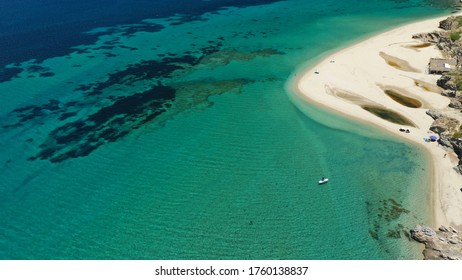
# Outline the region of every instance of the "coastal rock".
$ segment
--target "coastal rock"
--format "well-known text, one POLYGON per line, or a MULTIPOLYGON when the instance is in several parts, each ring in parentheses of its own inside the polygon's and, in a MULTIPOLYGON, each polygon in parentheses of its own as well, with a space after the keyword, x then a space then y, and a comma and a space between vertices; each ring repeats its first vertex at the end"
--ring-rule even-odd
POLYGON ((456 89, 456 84, 451 80, 453 79, 452 77, 447 75, 442 75, 437 81, 437 85, 445 90, 450 90, 455 91, 456 89))
POLYGON ((453 98, 454 97, 456 96, 456 91, 454 90, 444 90, 441 94, 441 95, 453 98))
POLYGON ((442 37, 442 33, 435 31, 436 32, 425 33, 421 33, 413 35, 412 38, 415 39, 420 40, 424 42, 432 43, 436 43, 440 42, 440 38, 442 37))
POLYGON ((417 241, 422 242, 428 242, 433 240, 436 234, 432 229, 424 225, 417 225, 415 228, 410 231, 411 235, 412 238, 417 241))
POLYGON ((452 137, 451 142, 454 148, 454 150, 460 157, 462 154, 462 139, 460 138, 458 138, 452 137))
POLYGON ((435 109, 430 109, 426 111, 426 114, 433 118, 435 120, 443 116, 443 114, 439 111, 435 109))
POLYGON ((442 88, 445 89, 445 85, 451 78, 451 77, 446 75, 442 75, 437 81, 437 85, 442 88))
POLYGON ((459 242, 458 241, 453 239, 449 239, 448 242, 451 244, 458 244, 459 242))
POLYGON ((451 149, 452 147, 452 145, 449 139, 447 139, 444 137, 440 137, 438 140, 438 142, 441 146, 451 149))
POLYGON ((430 130, 438 134, 439 136, 438 143, 442 146, 453 150, 459 159, 458 165, 454 168, 458 173, 462 175, 462 127, 460 121, 443 115, 434 114, 439 117, 431 124, 430 130))
MULTIPOLYGON (((428 43, 435 44, 442 53, 443 57, 457 61, 457 67, 451 71, 444 74, 437 80, 437 85, 444 90, 441 94, 450 98, 450 102, 449 107, 457 109, 462 111, 462 94, 457 91, 457 87, 462 85, 462 69, 461 65, 462 51, 462 41, 460 38, 462 34, 462 15, 455 17, 450 17, 440 22, 439 26, 441 30, 428 33, 415 34, 412 38, 428 43)), ((460 122, 452 118, 450 118, 429 110, 427 114, 432 117, 434 121, 429 129, 439 135, 438 143, 447 149, 451 149, 455 152, 459 159, 458 165, 454 168, 458 173, 462 175, 462 126, 460 126, 460 122)), ((450 259, 449 255, 447 258, 450 259)))
MULTIPOLYGON (((458 165, 454 168, 455 171, 462 175, 462 132, 459 130, 455 130, 452 128, 446 128, 445 132, 444 132, 440 134, 440 138, 438 139, 438 143, 442 146, 453 150, 458 157, 459 159, 458 165)), ((443 128, 439 127, 437 128, 441 129, 443 128)))
POLYGON ((455 91, 457 88, 456 84, 451 80, 453 79, 450 79, 445 85, 445 89, 450 90, 451 90, 455 91))
POLYGON ((450 142, 454 151, 457 155, 459 159, 459 161, 458 166, 457 166, 454 168, 458 173, 462 175, 462 139, 460 138, 455 138, 454 135, 453 136, 450 140, 450 142))
POLYGON ((444 30, 448 31, 456 27, 457 22, 456 22, 454 17, 450 17, 442 21, 440 21, 439 25, 439 29, 440 28, 444 30))
POLYGON ((461 100, 457 99, 451 99, 451 101, 449 105, 448 106, 455 109, 462 109, 462 104, 461 100))
POLYGON ((424 259, 429 260, 462 260, 462 242, 461 237, 457 234, 449 230, 445 227, 441 226, 439 230, 435 231, 429 227, 424 225, 417 225, 414 229, 410 230, 411 237, 418 242, 425 244, 425 250, 423 251, 424 259))
POLYGON ((442 134, 443 132, 447 131, 447 129, 445 125, 440 122, 436 122, 440 119, 436 119, 438 120, 435 120, 430 128, 430 130, 438 134, 442 134))
POLYGON ((440 134, 440 138, 442 136, 441 134, 446 132, 447 133, 452 133, 457 132, 460 126, 460 122, 456 119, 444 116, 441 116, 435 120, 432 124, 430 128, 430 130, 436 133, 440 134))
MULTIPOLYGON (((442 226, 439 227, 441 228, 437 229, 442 232, 449 232, 449 231, 446 227, 442 226)), ((440 240, 444 240, 445 239, 440 237, 440 240)))
POLYGON ((462 165, 459 165, 455 167, 454 166, 454 170, 460 174, 462 175, 462 165))

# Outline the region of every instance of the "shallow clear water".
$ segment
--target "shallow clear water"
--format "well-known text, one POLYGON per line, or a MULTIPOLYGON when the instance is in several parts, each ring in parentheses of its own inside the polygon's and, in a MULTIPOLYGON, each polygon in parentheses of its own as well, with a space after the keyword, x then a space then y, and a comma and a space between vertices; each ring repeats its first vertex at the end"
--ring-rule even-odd
POLYGON ((4 69, 0 85, 0 142, 4 148, 0 155, 0 258, 7 259, 407 259, 421 257, 418 247, 408 241, 405 232, 417 223, 429 220, 429 193, 425 175, 428 168, 422 153, 415 148, 391 139, 372 128, 360 126, 295 99, 286 87, 295 70, 315 62, 328 52, 385 29, 415 20, 445 13, 450 9, 435 6, 429 1, 255 1, 262 5, 232 7, 197 11, 194 17, 164 15, 140 21, 96 25, 86 30, 93 41, 87 38, 69 50, 63 47, 32 61, 25 53, 4 69), (330 177, 328 185, 317 186, 320 176, 330 177))

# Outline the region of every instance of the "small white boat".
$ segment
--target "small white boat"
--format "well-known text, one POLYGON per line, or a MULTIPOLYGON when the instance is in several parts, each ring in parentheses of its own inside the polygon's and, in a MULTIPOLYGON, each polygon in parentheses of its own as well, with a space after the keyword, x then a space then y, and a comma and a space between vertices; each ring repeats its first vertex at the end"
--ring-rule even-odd
POLYGON ((321 186, 321 184, 324 184, 328 182, 329 180, 329 179, 324 177, 318 182, 321 186))

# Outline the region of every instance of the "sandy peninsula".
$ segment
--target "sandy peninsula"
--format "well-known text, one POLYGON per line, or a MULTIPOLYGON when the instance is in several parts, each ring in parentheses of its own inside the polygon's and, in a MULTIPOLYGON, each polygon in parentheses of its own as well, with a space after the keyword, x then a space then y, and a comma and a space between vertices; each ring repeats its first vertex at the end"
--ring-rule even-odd
POLYGON ((441 95, 436 83, 439 76, 426 74, 430 58, 441 58, 442 54, 433 46, 411 38, 415 34, 437 30, 440 21, 447 17, 442 17, 406 25, 381 34, 349 47, 329 56, 296 79, 297 95, 309 102, 355 119, 375 125, 425 148, 432 162, 433 174, 431 179, 433 183, 434 226, 444 225, 462 228, 462 177, 452 168, 457 165, 457 156, 451 151, 445 150, 435 142, 425 142, 423 138, 428 138, 433 135, 429 129, 434 120, 425 113, 428 109, 437 109, 459 120, 462 118, 448 107, 449 99, 441 95), (377 116, 381 114, 394 118, 395 123, 377 116), (409 129, 409 133, 403 132, 399 128, 409 129))

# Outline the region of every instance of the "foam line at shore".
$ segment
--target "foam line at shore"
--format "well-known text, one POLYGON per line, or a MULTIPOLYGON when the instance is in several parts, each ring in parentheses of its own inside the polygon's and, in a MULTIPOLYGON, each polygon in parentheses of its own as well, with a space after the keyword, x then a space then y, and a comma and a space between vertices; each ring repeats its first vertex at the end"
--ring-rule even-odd
POLYGON ((434 218, 434 226, 443 225, 462 226, 462 177, 453 168, 458 162, 457 156, 451 151, 445 150, 435 142, 425 143, 424 139, 432 135, 429 129, 434 120, 425 113, 428 109, 436 109, 453 117, 462 118, 448 107, 449 99, 441 95, 435 83, 439 76, 426 74, 429 59, 443 56, 435 46, 419 46, 423 42, 412 39, 412 35, 437 30, 440 21, 447 17, 439 17, 433 19, 412 23, 383 33, 332 54, 316 65, 305 71, 294 80, 294 86, 297 96, 306 101, 339 113, 362 122, 374 125, 422 147, 428 153, 433 172, 429 176, 432 183, 434 218), (393 95, 398 98, 403 97, 407 102, 393 100, 393 95), (401 127, 409 129, 410 133, 400 131, 401 127), (393 118, 393 122, 383 119, 384 114, 387 118, 393 118), (408 102, 418 104, 410 106, 408 102))

